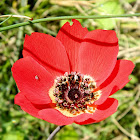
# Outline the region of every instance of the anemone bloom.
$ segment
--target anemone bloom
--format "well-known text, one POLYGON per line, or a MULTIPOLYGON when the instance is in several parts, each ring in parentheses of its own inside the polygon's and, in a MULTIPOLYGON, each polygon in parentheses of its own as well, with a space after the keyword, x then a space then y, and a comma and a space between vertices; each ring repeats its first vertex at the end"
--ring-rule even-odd
POLYGON ((51 123, 58 125, 67 125, 72 123, 83 124, 87 124, 99 122, 110 116, 117 110, 118 102, 117 100, 113 98, 108 97, 125 86, 129 81, 128 77, 134 68, 134 64, 130 61, 126 60, 117 60, 117 56, 119 48, 118 44, 118 40, 114 31, 110 30, 100 30, 88 31, 85 27, 84 29, 77 20, 73 20, 73 25, 71 25, 67 22, 60 30, 57 35, 56 38, 46 34, 34 32, 30 36, 26 35, 23 50, 23 58, 14 63, 12 68, 13 76, 20 91, 15 97, 15 104, 19 105, 21 109, 33 116, 51 123))

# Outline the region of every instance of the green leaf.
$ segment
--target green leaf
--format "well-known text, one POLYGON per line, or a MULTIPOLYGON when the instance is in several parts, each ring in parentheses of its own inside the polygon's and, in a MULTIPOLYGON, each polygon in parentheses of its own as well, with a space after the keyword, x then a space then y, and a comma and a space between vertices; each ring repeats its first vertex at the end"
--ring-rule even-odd
POLYGON ((138 83, 138 78, 135 76, 131 74, 129 77, 130 80, 131 78, 130 83, 133 84, 134 84, 138 83))
POLYGON ((12 133, 13 132, 9 133, 4 134, 4 135, 2 139, 3 140, 24 140, 24 138, 22 134, 18 132, 14 132, 12 133))
POLYGON ((132 3, 132 2, 136 2, 136 0, 124 0, 127 2, 132 3))
POLYGON ((60 27, 61 27, 67 22, 71 22, 71 20, 61 20, 60 23, 60 27))
POLYGON ((57 136, 56 140, 71 140, 69 139, 74 140, 79 140, 79 136, 78 135, 72 126, 65 126, 65 128, 58 133, 57 136))
POLYGON ((129 77, 129 79, 131 79, 129 83, 127 83, 125 87, 129 88, 133 87, 131 86, 138 83, 138 78, 135 76, 131 74, 129 77))
MULTIPOLYGON (((96 9, 100 12, 99 13, 103 15, 104 14, 113 14, 111 15, 118 14, 123 14, 124 12, 124 11, 120 4, 117 0, 113 0, 115 1, 108 1, 103 3, 103 1, 100 1, 102 2, 98 5, 101 5, 96 9)), ((98 19, 96 20, 98 23, 100 28, 107 29, 113 29, 115 27, 116 23, 116 20, 118 19, 98 19)))

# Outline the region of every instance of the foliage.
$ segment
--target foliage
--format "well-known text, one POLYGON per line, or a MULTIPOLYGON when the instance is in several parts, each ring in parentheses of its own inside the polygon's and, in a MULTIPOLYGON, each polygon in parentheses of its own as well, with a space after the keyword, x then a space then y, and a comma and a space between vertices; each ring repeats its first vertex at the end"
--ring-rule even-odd
MULTIPOLYGON (((129 59, 135 63, 136 67, 131 76, 132 80, 121 90, 111 97, 119 99, 119 106, 118 110, 114 115, 103 121, 99 123, 82 126, 74 124, 65 127, 56 135, 55 139, 58 140, 69 140, 67 139, 77 140, 81 139, 86 140, 96 140, 94 139, 103 140, 113 140, 122 139, 129 140, 130 136, 132 139, 134 136, 140 137, 140 114, 139 110, 140 106, 140 83, 140 42, 139 38, 140 34, 139 24, 140 18, 123 18, 121 19, 114 19, 94 20, 90 19, 86 20, 80 20, 83 26, 87 27, 90 30, 101 28, 102 29, 114 29, 117 33, 118 39, 119 37, 120 50, 118 58, 129 59)), ((45 22, 10 30, 6 32, 1 32, 0 35, 0 100, 0 139, 5 140, 45 140, 54 129, 56 126, 48 123, 42 120, 40 120, 29 115, 21 110, 20 107, 14 104, 14 97, 18 91, 12 76, 11 71, 12 66, 15 61, 22 57, 22 50, 25 34, 30 34, 35 31, 41 32, 48 33, 55 36, 60 28, 66 21, 54 21, 52 22, 45 22)), ((71 15, 92 15, 105 14, 117 14, 133 12, 140 12, 136 0, 126 0, 122 2, 118 0, 113 1, 105 0, 104 2, 101 0, 94 2, 87 1, 85 2, 79 1, 71 2, 70 0, 64 1, 60 0, 56 1, 52 0, 9 0, 0 0, 0 13, 3 15, 10 14, 14 14, 25 15, 34 19, 49 17, 71 15)), ((22 21, 27 21, 27 19, 13 18, 11 17, 5 22, 1 24, 2 27, 6 26, 10 24, 18 23, 22 21)), ((5 18, 1 18, 0 21, 1 22, 5 20, 5 18)))

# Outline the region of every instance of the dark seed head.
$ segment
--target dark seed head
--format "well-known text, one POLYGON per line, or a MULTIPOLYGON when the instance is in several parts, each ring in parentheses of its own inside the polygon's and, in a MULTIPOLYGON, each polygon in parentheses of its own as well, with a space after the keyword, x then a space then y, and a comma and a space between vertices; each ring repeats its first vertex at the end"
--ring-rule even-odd
POLYGON ((94 94, 93 90, 96 86, 96 85, 93 79, 89 76, 83 75, 79 73, 75 72, 71 72, 70 74, 66 73, 64 76, 59 77, 56 79, 55 88, 53 92, 54 98, 55 96, 55 101, 57 105, 60 109, 64 109, 68 111, 73 114, 78 114, 79 111, 85 112, 83 111, 87 110, 87 105, 91 103, 93 104, 94 103, 90 101, 97 101, 96 96, 94 100, 94 94))
POLYGON ((68 94, 69 99, 72 101, 76 100, 74 101, 76 101, 80 99, 81 95, 80 91, 77 89, 71 89, 68 94))

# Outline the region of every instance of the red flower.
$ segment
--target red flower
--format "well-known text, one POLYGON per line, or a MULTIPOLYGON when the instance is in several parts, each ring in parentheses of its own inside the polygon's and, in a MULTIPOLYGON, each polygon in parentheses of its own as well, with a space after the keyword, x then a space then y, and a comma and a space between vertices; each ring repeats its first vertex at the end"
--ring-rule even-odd
POLYGON ((23 54, 23 58, 17 61, 13 66, 12 70, 14 78, 20 91, 15 98, 15 104, 17 104, 25 111, 31 115, 57 125, 67 125, 72 123, 83 124, 87 124, 99 122, 110 116, 117 110, 118 102, 117 100, 113 98, 108 97, 125 86, 129 81, 128 77, 135 65, 130 61, 126 60, 117 60, 118 49, 118 40, 114 31, 110 30, 96 30, 88 32, 87 28, 83 28, 77 20, 73 20, 73 24, 72 26, 67 22, 60 30, 56 38, 42 33, 34 33, 30 36, 26 35, 24 45, 23 54))

